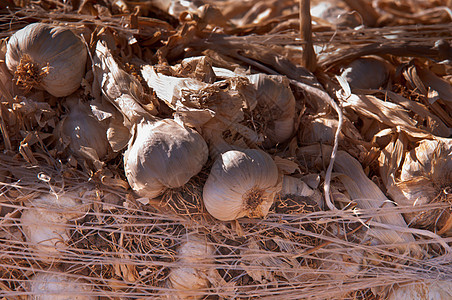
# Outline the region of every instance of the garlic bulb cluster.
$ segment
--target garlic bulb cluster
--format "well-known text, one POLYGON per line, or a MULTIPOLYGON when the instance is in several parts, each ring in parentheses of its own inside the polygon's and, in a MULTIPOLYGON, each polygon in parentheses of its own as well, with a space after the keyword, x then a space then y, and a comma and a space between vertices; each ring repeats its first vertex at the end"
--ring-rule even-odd
POLYGON ((389 63, 381 58, 377 57, 363 57, 355 60, 345 67, 340 76, 345 79, 349 84, 351 88, 366 89, 377 89, 381 87, 388 81, 391 71, 391 67, 389 63))
POLYGON ((102 90, 103 96, 121 112, 124 118, 124 126, 131 130, 131 137, 128 143, 128 147, 124 154, 124 168, 127 179, 132 189, 143 197, 154 198, 161 194, 167 189, 177 188, 183 186, 195 175, 200 172, 208 157, 208 150, 207 145, 202 136, 196 131, 180 124, 172 119, 159 119, 150 114, 139 101, 143 94, 142 87, 139 82, 121 69, 104 43, 99 41, 96 48, 93 71, 102 90))
POLYGON ((179 263, 183 266, 172 268, 169 275, 169 285, 176 291, 176 299, 200 299, 204 293, 201 291, 209 286, 209 281, 207 277, 209 271, 207 266, 201 266, 204 264, 213 264, 214 262, 213 256, 215 249, 211 244, 208 244, 206 238, 198 235, 188 234, 182 237, 183 242, 178 249, 179 263))
POLYGON ((54 254, 66 248, 66 243, 69 239, 69 229, 67 224, 69 220, 83 216, 89 208, 89 205, 81 202, 75 194, 69 193, 62 194, 64 195, 44 194, 26 203, 27 207, 22 213, 20 221, 27 242, 31 244, 40 254, 44 255, 49 254, 54 254))
MULTIPOLYGON (((447 190, 451 186, 452 178, 452 139, 439 139, 435 140, 424 140, 414 149, 406 154, 400 173, 399 181, 393 183, 388 183, 387 189, 389 194, 397 204, 409 206, 418 206, 436 202, 450 202, 452 199, 447 190)), ((405 212, 404 216, 408 223, 414 226, 424 228, 429 228, 432 226, 439 230, 443 229, 450 232, 451 227, 443 228, 451 216, 451 209, 432 209, 424 211, 405 212)))
POLYGON ((59 97, 68 96, 80 87, 81 81, 84 74, 87 56, 87 52, 83 41, 69 29, 42 23, 33 23, 18 31, 11 37, 7 45, 6 62, 8 68, 15 76, 16 82, 27 89, 36 88, 45 90, 54 96, 59 97))
POLYGON ((48 273, 40 272, 35 275, 27 282, 28 286, 28 291, 31 295, 30 299, 35 300, 93 300, 98 299, 98 297, 88 295, 93 293, 93 287, 83 280, 69 276, 64 273, 48 273))
POLYGON ((256 96, 257 102, 255 107, 250 108, 257 113, 265 125, 264 132, 265 138, 263 144, 266 147, 271 147, 278 143, 286 141, 294 132, 295 114, 295 99, 290 87, 288 78, 284 76, 257 74, 248 76, 248 78, 253 85, 256 91, 256 96))
POLYGON ((76 98, 68 98, 66 101, 69 112, 58 125, 57 130, 57 134, 63 143, 68 145, 72 152, 76 155, 84 158, 90 161, 95 161, 103 159, 109 154, 111 148, 107 139, 107 128, 95 118, 88 104, 82 102, 76 98))
POLYGON ((187 183, 193 176, 200 172, 208 157, 208 151, 207 144, 199 133, 192 129, 182 126, 172 119, 165 119, 158 121, 143 121, 136 125, 135 136, 130 140, 128 148, 124 155, 124 164, 126 176, 131 187, 141 196, 152 198, 156 197, 168 189, 180 187, 187 183))
POLYGON ((206 209, 213 217, 224 221, 233 220, 246 216, 252 218, 266 217, 276 195, 281 188, 281 182, 277 166, 273 160, 268 154, 261 150, 251 149, 246 149, 241 151, 236 150, 232 150, 225 152, 218 157, 214 163, 203 189, 203 199, 206 209))

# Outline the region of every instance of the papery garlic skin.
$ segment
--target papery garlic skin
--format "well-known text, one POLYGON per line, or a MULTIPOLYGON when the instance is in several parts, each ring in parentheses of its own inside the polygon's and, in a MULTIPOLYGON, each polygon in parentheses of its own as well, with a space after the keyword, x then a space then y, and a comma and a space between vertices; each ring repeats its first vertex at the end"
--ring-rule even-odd
POLYGON ((69 29, 42 23, 33 23, 18 31, 12 35, 7 45, 6 62, 8 69, 14 74, 21 63, 21 59, 27 58, 40 69, 46 68, 45 74, 40 77, 34 87, 45 90, 54 96, 59 97, 68 96, 79 88, 84 74, 87 56, 87 52, 84 44, 81 39, 77 36, 69 29))
POLYGON ((207 144, 199 133, 192 129, 181 126, 175 121, 171 119, 165 119, 158 121, 143 121, 136 125, 135 137, 130 141, 129 146, 124 155, 124 164, 126 176, 130 185, 140 196, 145 197, 153 198, 163 193, 166 189, 177 188, 186 184, 192 177, 200 172, 208 157, 208 151, 207 144))
POLYGON ((50 273, 38 273, 30 279, 28 283, 29 287, 28 290, 31 294, 30 299, 37 300, 94 300, 99 297, 88 295, 94 291, 89 284, 80 279, 78 279, 68 276, 63 273, 56 274, 50 273))
POLYGON ((276 164, 270 156, 262 150, 251 149, 247 149, 242 151, 233 150, 223 153, 214 163, 203 190, 203 200, 207 210, 213 217, 223 221, 234 220, 246 216, 252 218, 266 217, 276 195, 279 191, 281 187, 281 182, 276 164))
POLYGON ((209 285, 209 281, 207 275, 209 271, 209 267, 203 265, 213 264, 214 262, 213 255, 215 251, 213 245, 209 244, 205 237, 200 236, 196 234, 187 234, 182 237, 182 243, 178 248, 177 253, 179 258, 178 262, 181 266, 172 268, 168 277, 170 286, 174 289, 174 295, 170 299, 200 299, 204 294, 202 289, 206 289, 209 285))

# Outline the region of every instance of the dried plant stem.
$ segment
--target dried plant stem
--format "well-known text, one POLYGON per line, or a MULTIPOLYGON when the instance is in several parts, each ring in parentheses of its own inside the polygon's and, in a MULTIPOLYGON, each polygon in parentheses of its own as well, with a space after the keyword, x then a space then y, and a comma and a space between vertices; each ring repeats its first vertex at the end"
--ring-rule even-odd
POLYGON ((10 140, 9 135, 6 124, 4 120, 3 107, 3 106, 0 102, 0 121, 1 119, 0 126, 0 131, 3 137, 3 138, 5 145, 6 150, 12 150, 12 146, 10 140))
POLYGON ((330 105, 337 112, 338 116, 338 126, 335 135, 334 143, 333 148, 331 153, 330 162, 325 175, 324 188, 325 197, 325 201, 327 205, 330 210, 337 210, 337 209, 332 202, 330 196, 330 188, 331 176, 338 148, 339 135, 342 129, 343 123, 343 114, 341 109, 335 101, 330 97, 328 93, 317 88, 300 82, 295 80, 291 80, 291 83, 297 86, 309 94, 313 96, 321 99, 330 105))
POLYGON ((310 0, 300 0, 300 29, 301 39, 303 42, 302 65, 312 72, 316 71, 317 65, 316 56, 313 48, 312 31, 312 26, 310 10, 310 0))

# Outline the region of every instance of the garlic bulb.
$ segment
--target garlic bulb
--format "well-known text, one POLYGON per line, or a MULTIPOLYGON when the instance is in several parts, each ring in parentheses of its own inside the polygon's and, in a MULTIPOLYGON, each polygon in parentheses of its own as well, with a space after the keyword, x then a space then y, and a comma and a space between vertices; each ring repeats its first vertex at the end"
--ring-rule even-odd
POLYGON ((209 281, 207 277, 209 270, 209 266, 201 266, 204 264, 214 264, 213 255, 215 250, 213 246, 207 243, 206 239, 207 238, 193 234, 183 236, 183 242, 178 249, 179 262, 182 266, 172 268, 169 275, 169 284, 175 291, 176 299, 200 299, 204 294, 202 290, 207 288, 209 285, 209 281))
POLYGON ((323 1, 312 7, 310 11, 312 17, 314 17, 322 19, 336 25, 346 27, 355 27, 360 25, 360 21, 357 17, 357 14, 353 14, 349 12, 343 8, 337 6, 341 2, 336 2, 332 3, 323 1))
POLYGON ((166 119, 158 121, 143 121, 137 124, 134 138, 130 140, 128 148, 124 155, 124 164, 126 176, 130 185, 140 196, 152 198, 156 197, 168 189, 180 187, 187 183, 191 177, 200 172, 208 157, 208 151, 207 144, 199 133, 192 129, 181 126, 175 121, 171 119, 166 119))
POLYGON ((391 300, 437 300, 452 299, 452 285, 451 281, 438 281, 427 281, 396 286, 393 287, 386 299, 391 300))
POLYGON ((289 80, 284 76, 259 74, 247 76, 256 89, 256 96, 257 102, 256 107, 252 108, 253 112, 257 115, 258 119, 262 119, 262 125, 265 126, 264 131, 265 139, 263 143, 264 147, 271 147, 278 143, 286 141, 294 132, 295 114, 295 99, 289 85, 289 80))
POLYGON ((276 164, 270 156, 262 150, 247 149, 242 151, 232 150, 223 153, 214 163, 203 189, 203 200, 207 210, 213 217, 223 221, 232 220, 246 216, 252 218, 266 217, 276 195, 279 191, 281 187, 281 182, 276 164))
MULTIPOLYGON (((406 154, 400 173, 400 178, 396 183, 389 182, 387 188, 389 195, 400 205, 413 206, 418 206, 436 202, 450 202, 452 198, 446 190, 451 187, 452 177, 452 139, 439 139, 435 140, 424 140, 414 149, 406 154)), ((408 223, 414 226, 422 228, 427 228, 434 227, 440 230, 446 225, 448 219, 451 218, 451 211, 449 207, 444 209, 433 209, 422 211, 406 212, 404 216, 408 223)), ((451 230, 450 226, 449 228, 443 228, 446 232, 451 230)))
POLYGON ((62 194, 64 195, 44 194, 26 203, 27 207, 22 213, 21 218, 21 226, 27 241, 37 250, 39 254, 50 254, 58 252, 66 247, 66 243, 69 239, 69 229, 67 223, 69 220, 83 216, 89 208, 89 204, 86 204, 79 200, 75 194, 69 193, 62 194))
POLYGON ((20 222, 27 241, 29 243, 41 253, 55 253, 66 248, 66 243, 69 239, 69 233, 66 225, 67 219, 61 214, 42 209, 27 209, 22 212, 20 222))
POLYGON ((12 35, 7 45, 6 62, 8 69, 13 73, 18 84, 22 85, 27 89, 35 88, 42 89, 57 97, 62 97, 67 96, 79 88, 85 69, 85 65, 87 57, 87 52, 83 41, 69 29, 42 23, 33 23, 18 31, 12 35))
POLYGON ((63 142, 66 140, 72 152, 79 156, 91 161, 103 159, 109 154, 110 147, 107 138, 107 130, 102 123, 97 120, 92 113, 89 105, 82 103, 78 98, 70 98, 66 100, 68 106, 69 112, 58 125, 57 130, 57 134, 63 142))
POLYGON ((349 84, 351 88, 366 89, 377 89, 381 87, 388 81, 391 69, 390 64, 381 58, 377 57, 363 57, 353 61, 347 66, 346 66, 342 72, 341 77, 345 79, 349 84))
POLYGON ((30 299, 37 300, 94 300, 99 298, 91 295, 93 291, 93 288, 83 280, 69 276, 64 273, 46 273, 40 272, 35 275, 27 282, 28 286, 28 291, 31 295, 30 299))

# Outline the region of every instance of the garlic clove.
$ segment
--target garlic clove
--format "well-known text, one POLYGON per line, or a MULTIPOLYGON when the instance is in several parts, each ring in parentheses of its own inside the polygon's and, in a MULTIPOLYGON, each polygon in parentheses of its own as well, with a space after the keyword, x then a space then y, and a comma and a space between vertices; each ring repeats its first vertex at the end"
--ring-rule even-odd
POLYGON ((206 293, 201 290, 208 288, 209 283, 208 279, 204 276, 202 270, 201 272, 195 268, 185 267, 181 267, 179 268, 175 268, 170 271, 169 280, 171 286, 174 290, 176 299, 200 299, 206 293))
POLYGON ((182 243, 178 250, 178 254, 181 260, 187 262, 195 263, 200 261, 207 260, 211 262, 213 254, 215 250, 213 246, 209 244, 206 237, 196 234, 187 234, 182 237, 182 243))
POLYGON ((282 186, 277 167, 273 160, 268 154, 261 150, 249 149, 241 151, 233 150, 223 153, 214 163, 203 190, 203 200, 207 210, 213 217, 224 221, 233 220, 245 216, 253 218, 266 217, 276 195, 282 186))
POLYGON ((68 221, 72 219, 83 217, 90 208, 90 203, 82 201, 75 193, 67 192, 61 195, 49 194, 44 194, 25 203, 27 207, 22 213, 21 218, 21 226, 27 241, 37 250, 39 254, 47 254, 57 253, 67 247, 66 243, 69 239, 69 230, 68 221))
POLYGON ((16 32, 11 37, 7 45, 6 62, 8 68, 15 76, 16 82, 28 89, 33 87, 45 90, 56 97, 61 97, 68 96, 79 88, 84 74, 87 56, 87 52, 83 41, 69 29, 42 23, 33 23, 16 32))
POLYGON ((341 2, 336 2, 332 3, 325 1, 323 1, 312 7, 310 11, 312 17, 319 18, 329 22, 336 25, 344 27, 352 27, 352 28, 357 26, 361 23, 357 16, 357 14, 353 14, 349 12, 345 9, 337 5, 341 2))
POLYGON ((194 130, 180 125, 172 119, 166 119, 154 122, 143 121, 136 125, 136 130, 135 137, 130 141, 129 146, 124 155, 124 163, 126 176, 130 185, 140 196, 144 197, 155 198, 167 189, 180 187, 187 183, 192 177, 200 172, 208 157, 208 150, 207 145, 201 135, 194 130))

